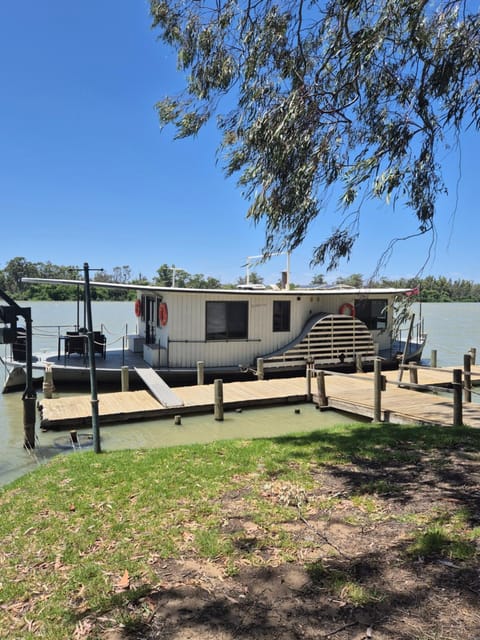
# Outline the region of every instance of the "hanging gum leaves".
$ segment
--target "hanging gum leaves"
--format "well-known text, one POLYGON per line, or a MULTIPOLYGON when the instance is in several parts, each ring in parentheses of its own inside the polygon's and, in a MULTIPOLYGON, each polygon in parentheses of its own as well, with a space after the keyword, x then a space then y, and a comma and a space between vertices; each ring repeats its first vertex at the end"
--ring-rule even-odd
POLYGON ((471 123, 478 128, 480 121, 480 18, 473 2, 449 0, 261 0, 151 0, 152 25, 163 41, 177 51, 179 71, 185 74, 184 92, 158 102, 157 108, 162 126, 174 125, 178 137, 193 136, 215 114, 222 137, 221 149, 226 175, 237 175, 239 185, 250 206, 247 216, 266 223, 265 252, 293 249, 304 240, 312 222, 322 211, 326 194, 333 189, 338 196, 339 223, 330 235, 320 238, 312 262, 327 262, 330 268, 349 257, 357 236, 359 217, 368 198, 380 199, 386 204, 398 202, 415 213, 420 233, 433 228, 436 200, 445 190, 439 159, 450 139, 471 123))

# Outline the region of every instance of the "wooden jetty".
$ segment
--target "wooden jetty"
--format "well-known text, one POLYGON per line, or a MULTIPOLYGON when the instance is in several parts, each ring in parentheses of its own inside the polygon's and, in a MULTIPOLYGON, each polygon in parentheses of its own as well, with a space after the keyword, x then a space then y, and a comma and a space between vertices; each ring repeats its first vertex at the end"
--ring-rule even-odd
MULTIPOLYGON (((174 388, 175 396, 183 403, 167 407, 145 390, 98 394, 99 418, 101 423, 132 421, 142 419, 156 419, 173 415, 182 415, 192 413, 206 413, 213 412, 215 399, 214 384, 174 388)), ((298 378, 224 383, 223 388, 223 405, 226 410, 248 407, 305 402, 307 397, 306 378, 298 378)), ((43 399, 38 403, 40 412, 42 429, 59 429, 77 427, 91 424, 91 405, 90 396, 83 396, 43 399)))
MULTIPOLYGON (((372 374, 329 374, 324 377, 325 397, 321 397, 314 377, 304 377, 223 383, 223 407, 227 410, 243 408, 312 401, 322 405, 320 409, 335 409, 357 416, 373 419, 375 415, 375 394, 372 374)), ((397 370, 386 374, 386 390, 381 393, 380 418, 382 422, 451 425, 454 421, 454 402, 451 394, 440 395, 434 392, 435 386, 441 391, 451 385, 453 368, 431 370, 417 367, 415 384, 409 381, 409 376, 404 374, 400 383, 397 370)), ((163 382, 149 380, 149 388, 159 385, 160 392, 153 395, 146 390, 99 394, 99 417, 101 423, 109 423, 149 419, 192 413, 213 413, 215 405, 215 390, 213 384, 182 387, 171 389, 163 382)), ((42 429, 59 429, 91 425, 91 403, 88 395, 61 398, 43 399, 39 402, 42 429)), ((463 403, 463 423, 473 427, 480 427, 480 404, 463 403)), ((480 367, 472 367, 471 375, 480 383, 480 367)))

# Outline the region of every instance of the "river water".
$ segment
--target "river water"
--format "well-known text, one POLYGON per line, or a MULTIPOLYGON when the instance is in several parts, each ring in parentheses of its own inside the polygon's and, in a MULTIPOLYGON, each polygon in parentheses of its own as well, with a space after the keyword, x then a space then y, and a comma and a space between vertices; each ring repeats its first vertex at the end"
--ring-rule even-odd
MULTIPOLYGON (((318 412, 313 405, 303 405, 299 408, 290 406, 246 410, 241 412, 226 412, 224 422, 216 422, 211 415, 185 416, 181 425, 174 425, 172 418, 101 427, 101 450, 143 448, 205 442, 228 438, 269 437, 293 432, 314 430, 324 425, 352 422, 350 418, 335 412, 318 412)), ((437 366, 459 365, 463 364, 463 355, 472 347, 476 347, 480 356, 480 303, 423 303, 414 305, 416 317, 423 316, 428 339, 424 355, 428 359, 432 349, 437 349, 437 366)), ((37 428, 37 447, 31 454, 23 449, 23 407, 20 393, 0 394, 0 485, 4 485, 57 454, 71 450, 68 434, 61 432, 42 432, 37 428)), ((34 326, 33 351, 56 351, 58 328, 60 324, 64 332, 78 323, 83 326, 83 308, 78 309, 75 302, 32 302, 23 304, 31 307, 34 326)), ((106 335, 108 345, 121 344, 123 334, 137 332, 133 302, 92 302, 92 313, 95 329, 101 328, 106 335)), ((0 370, 0 382, 3 386, 4 371, 0 370)), ((86 446, 90 446, 87 438, 80 440, 86 446)), ((37 395, 41 399, 41 388, 37 395)), ((66 396, 67 390, 60 390, 66 396)))

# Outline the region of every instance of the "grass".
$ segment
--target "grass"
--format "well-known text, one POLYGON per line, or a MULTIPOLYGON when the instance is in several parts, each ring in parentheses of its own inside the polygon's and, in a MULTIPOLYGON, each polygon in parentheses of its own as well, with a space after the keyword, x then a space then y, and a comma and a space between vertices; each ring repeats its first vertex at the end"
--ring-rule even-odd
MULTIPOLYGON (((415 463, 423 455, 441 458, 444 451, 453 446, 476 452, 480 449, 480 433, 464 428, 430 428, 352 424, 306 434, 295 434, 274 439, 242 440, 164 449, 114 452, 97 455, 91 452, 60 456, 0 491, 0 637, 53 639, 71 637, 87 615, 101 616, 108 612, 119 623, 136 626, 137 620, 118 605, 137 599, 158 581, 154 566, 163 559, 197 557, 218 563, 226 576, 235 576, 241 566, 266 562, 263 551, 275 549, 275 562, 298 560, 300 551, 313 545, 282 526, 286 522, 297 522, 306 509, 328 518, 338 505, 339 498, 318 495, 322 470, 345 464, 350 469, 365 461, 382 466, 387 461, 395 466, 415 463), (248 532, 234 528, 235 516, 249 522, 248 532), (127 571, 131 589, 118 591, 117 585, 127 571), (225 503, 234 495, 237 512, 225 513, 225 503)), ((468 560, 478 553, 474 542, 480 531, 471 524, 468 510, 411 514, 411 540, 406 555, 468 560)), ((382 595, 368 588, 349 571, 313 565, 309 568, 312 582, 320 582, 334 594, 355 605, 381 600, 382 595)), ((400 489, 387 480, 363 481, 345 498, 362 522, 387 518, 379 506, 379 495, 396 495, 400 489)))

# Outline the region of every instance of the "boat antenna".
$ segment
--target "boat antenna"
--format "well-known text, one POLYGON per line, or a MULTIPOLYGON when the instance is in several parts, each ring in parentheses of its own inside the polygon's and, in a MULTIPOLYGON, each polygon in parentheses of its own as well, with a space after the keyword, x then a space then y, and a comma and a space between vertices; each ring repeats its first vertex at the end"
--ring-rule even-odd
POLYGON ((176 272, 184 270, 184 269, 178 267, 172 266, 173 267, 168 267, 172 272, 172 282, 171 287, 174 288, 175 286, 175 280, 176 272))

